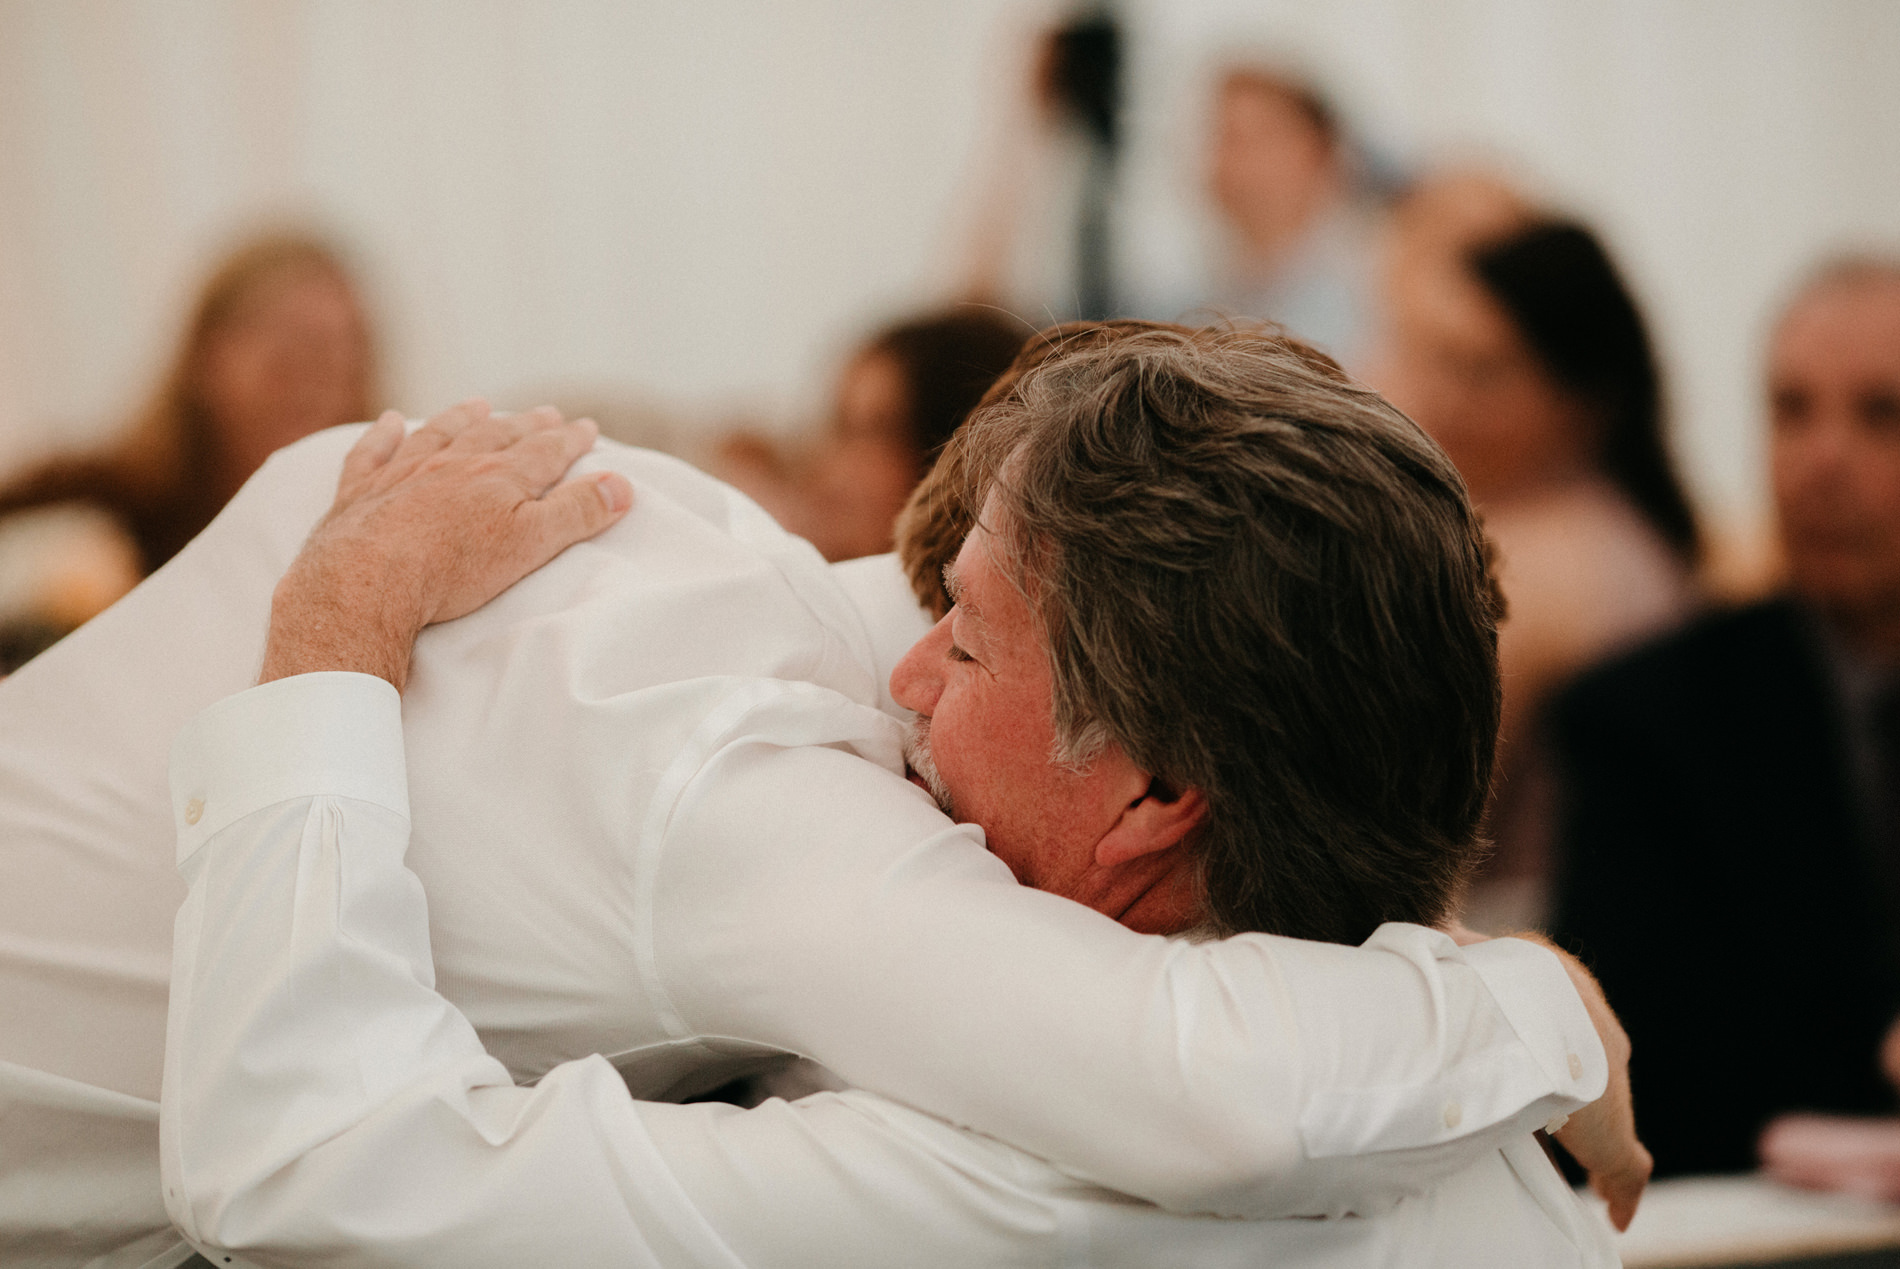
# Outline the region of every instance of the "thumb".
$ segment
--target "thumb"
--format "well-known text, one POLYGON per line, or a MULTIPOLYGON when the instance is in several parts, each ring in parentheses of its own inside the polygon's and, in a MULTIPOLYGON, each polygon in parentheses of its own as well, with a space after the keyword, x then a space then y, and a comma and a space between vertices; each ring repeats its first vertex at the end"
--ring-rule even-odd
POLYGON ((537 563, 545 562, 575 543, 593 537, 623 517, 632 505, 633 491, 630 482, 619 473, 605 472, 564 482, 540 498, 524 504, 522 511, 536 522, 532 538, 536 545, 537 563))
POLYGON ((1619 1232, 1627 1230, 1635 1215, 1653 1168, 1653 1161, 1647 1149, 1638 1144, 1634 1149, 1633 1155, 1617 1169, 1591 1173, 1590 1180, 1592 1187, 1605 1202, 1611 1222, 1619 1232))

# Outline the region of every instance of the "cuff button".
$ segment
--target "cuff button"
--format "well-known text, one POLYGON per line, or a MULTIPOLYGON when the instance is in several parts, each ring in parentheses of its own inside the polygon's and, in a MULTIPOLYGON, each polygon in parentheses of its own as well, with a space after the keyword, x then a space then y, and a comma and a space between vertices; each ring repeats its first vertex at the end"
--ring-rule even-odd
POLYGON ((1584 1069, 1584 1063, 1578 1054, 1570 1053, 1567 1059, 1569 1073, 1572 1080, 1579 1080, 1583 1077, 1584 1069))
POLYGON ((189 826, 195 826, 202 818, 204 807, 203 799, 193 798, 186 803, 183 816, 185 823, 189 826))
POLYGON ((1456 1100, 1446 1104, 1443 1111, 1443 1121, 1447 1129, 1456 1129, 1462 1121, 1462 1108, 1456 1100))

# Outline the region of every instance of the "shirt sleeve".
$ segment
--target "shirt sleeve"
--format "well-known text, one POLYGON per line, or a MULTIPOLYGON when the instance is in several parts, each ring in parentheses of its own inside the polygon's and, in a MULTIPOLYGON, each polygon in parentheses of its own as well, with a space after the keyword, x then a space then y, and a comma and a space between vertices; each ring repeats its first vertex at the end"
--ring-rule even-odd
POLYGON ((1255 934, 1202 943, 1135 934, 1089 908, 1018 884, 970 826, 953 827, 908 782, 832 748, 772 744, 771 720, 755 713, 679 798, 664 849, 653 862, 659 897, 653 908, 655 992, 681 1035, 742 1037, 817 1059, 847 1081, 1005 1140, 1096 1184, 1178 1211, 1256 1217, 1378 1211, 1431 1187, 1485 1153, 1601 1096, 1608 1074, 1601 1043, 1555 955, 1510 939, 1462 950, 1440 931, 1389 924, 1358 948, 1255 934), (770 848, 752 848, 765 823, 770 848))
MULTIPOLYGON (((649 1127, 666 1117, 675 1154, 693 1134, 668 1108, 632 1103, 614 1071, 598 1058, 564 1065, 532 1089, 515 1088, 460 1014, 434 991, 424 894, 402 861, 408 833, 399 698, 381 679, 335 674, 284 679, 219 703, 187 728, 174 751, 173 794, 187 899, 178 916, 160 1140, 168 1212, 202 1245, 340 1247, 368 1237, 400 1263, 521 1263, 572 1232, 576 1249, 617 1247, 616 1263, 740 1264, 676 1177, 649 1127)), ((1034 1109, 1071 1044, 1052 1053, 1036 1047, 1041 1035, 1124 1026, 1129 1012, 1091 1020, 1085 999, 1043 1028, 947 1051, 923 1035, 867 1042, 861 1026, 808 1046, 814 1057, 878 1072, 908 1056, 922 1070, 893 1073, 881 1090, 1005 1136, 1086 1176, 1131 1192, 1144 1183, 1182 1210, 1345 1211, 1376 1204, 1337 1151, 1366 1146, 1411 1193, 1465 1160, 1484 1131, 1516 1131, 1591 1098, 1589 1071, 1551 1091, 1566 1045, 1600 1059, 1551 998, 1581 1010, 1553 958, 1542 975, 1536 948, 1489 972, 1508 1003, 1447 939, 1395 926, 1369 951, 1251 937, 1202 947, 1130 935, 1107 973, 1197 981, 1162 1001, 1137 990, 1136 1033, 1071 1075, 1078 1090, 1034 1109), (1409 1094, 1388 1090, 1392 1064, 1366 1050, 1408 1049, 1409 1094), (1199 1106, 1233 1098, 1240 1129, 1215 1133, 1199 1106), (1151 1036, 1207 1050, 1158 1063, 1151 1036), (1168 1152, 1167 1165, 1135 1166, 1148 1146, 1168 1152), (1461 1132, 1446 1093, 1466 1096, 1461 1132), (1149 1106, 1175 1107, 1185 1128, 1149 1106), (1339 968, 1378 965, 1356 979, 1339 968)), ((954 1020, 984 1010, 985 973, 949 974, 933 1013, 954 1020)), ((819 1011, 807 1027, 823 1031, 832 999, 861 985, 833 963, 836 986, 804 986, 786 1003, 819 1011)), ((732 1167, 772 1169, 775 1151, 797 1158, 813 1132, 805 1115, 783 1121, 786 1141, 732 1167)), ((964 944, 1005 934, 1012 910, 983 904, 970 913, 964 944)), ((856 957, 867 945, 845 939, 829 957, 856 957)), ((943 936, 935 926, 911 932, 928 948, 943 936)), ((901 1032, 921 1006, 884 1020, 901 1032)), ((925 877, 944 863, 927 854, 916 861, 925 877)), ((753 1001, 755 1032, 774 1020, 753 1001)), ((891 965, 908 988, 916 965, 891 965)), ((1059 955, 1052 980, 1074 977, 1059 955)), ((894 892, 900 925, 913 909, 894 892)), ((1010 1019, 1032 997, 1007 999, 1010 1019)), ((973 861, 957 851, 950 874, 973 861)))
POLYGON ((395 690, 368 676, 326 675, 284 680, 226 700, 180 737, 173 768, 181 863, 190 891, 179 918, 161 1119, 162 1179, 168 1215, 200 1250, 278 1265, 714 1267, 720 1269, 911 1263, 1003 1266, 1064 1264, 1084 1198, 1039 1160, 862 1091, 738 1110, 735 1106, 638 1103, 599 1056, 559 1065, 533 1087, 517 1087, 451 1004, 433 991, 424 895, 401 861, 407 834, 400 719, 395 690))
POLYGON ((281 680, 228 699, 193 721, 174 746, 173 790, 187 898, 178 915, 160 1120, 162 1178, 169 1216, 197 1246, 297 1263, 511 1265, 739 1266, 675 1184, 616 1073, 599 1057, 562 1065, 534 1088, 517 1088, 459 1013, 433 990, 424 894, 402 862, 408 831, 399 706, 395 690, 378 678, 334 673, 281 680))

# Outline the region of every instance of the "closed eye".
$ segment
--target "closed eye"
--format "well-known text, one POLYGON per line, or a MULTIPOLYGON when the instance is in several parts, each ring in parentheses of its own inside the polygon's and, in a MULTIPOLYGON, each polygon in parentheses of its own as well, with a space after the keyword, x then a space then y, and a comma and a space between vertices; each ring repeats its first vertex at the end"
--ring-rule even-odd
POLYGON ((965 662, 971 662, 975 659, 964 649, 953 642, 947 646, 946 656, 952 661, 965 662))

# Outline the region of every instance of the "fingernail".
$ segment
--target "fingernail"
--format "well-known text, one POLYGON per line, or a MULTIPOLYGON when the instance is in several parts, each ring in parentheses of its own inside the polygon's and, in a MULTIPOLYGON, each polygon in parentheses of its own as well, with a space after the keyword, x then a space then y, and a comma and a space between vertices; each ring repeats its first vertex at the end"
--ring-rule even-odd
POLYGON ((609 512, 619 512, 630 506, 631 494, 630 486, 612 474, 604 474, 596 481, 596 489, 609 512))

